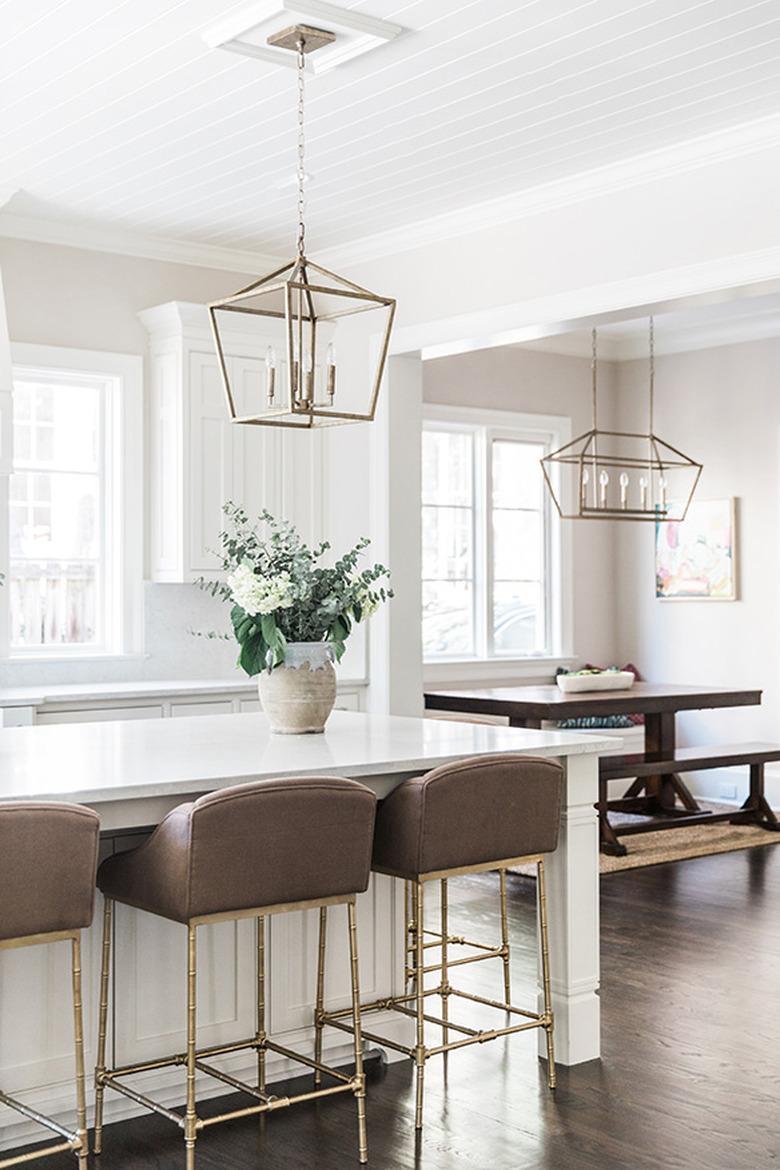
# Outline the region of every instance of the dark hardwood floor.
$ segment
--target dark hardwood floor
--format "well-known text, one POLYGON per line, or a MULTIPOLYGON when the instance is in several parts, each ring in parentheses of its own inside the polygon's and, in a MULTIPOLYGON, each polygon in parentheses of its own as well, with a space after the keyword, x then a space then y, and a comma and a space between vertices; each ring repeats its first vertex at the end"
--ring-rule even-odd
MULTIPOLYGON (((772 1170, 780 1165, 780 848, 767 847, 611 875, 602 879, 604 1037, 602 1061, 559 1071, 557 1091, 550 1095, 535 1055, 535 1037, 519 1036, 451 1054, 446 1072, 441 1059, 428 1062, 425 1130, 416 1144, 411 1068, 403 1062, 370 1081, 368 1101, 370 1164, 376 1170, 772 1170)), ((198 1140, 198 1170, 339 1170, 356 1165, 354 1111, 351 1098, 337 1098, 255 1120, 217 1127, 198 1140)), ((181 1138, 168 1122, 146 1117, 106 1128, 103 1156, 94 1163, 103 1170, 179 1170, 185 1165, 181 1138)), ((532 925, 534 886, 527 878, 510 878, 515 1000, 535 979, 532 925)), ((452 929, 491 934, 496 925, 496 882, 493 876, 452 882, 452 929)), ((470 984, 497 995, 501 985, 499 962, 468 967, 470 984)), ((33 1163, 42 1170, 57 1170, 73 1163, 63 1156, 33 1163)))

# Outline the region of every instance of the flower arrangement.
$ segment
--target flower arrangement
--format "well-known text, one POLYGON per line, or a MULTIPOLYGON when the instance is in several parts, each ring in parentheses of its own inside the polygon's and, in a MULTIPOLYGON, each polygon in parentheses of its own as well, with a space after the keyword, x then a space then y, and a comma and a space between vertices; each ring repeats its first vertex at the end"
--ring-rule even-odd
POLYGON ((250 677, 283 664, 287 643, 330 642, 339 661, 354 623, 368 619, 393 593, 386 583, 390 572, 379 563, 359 570, 358 563, 370 540, 362 538, 329 568, 319 562, 331 548, 326 541, 313 548, 306 545, 292 523, 277 520, 265 510, 257 523, 252 523, 244 510, 229 502, 223 508, 227 521, 226 530, 220 533, 221 555, 226 581, 200 582, 204 588, 232 603, 231 620, 234 634, 240 646, 239 664, 250 677), (267 528, 264 536, 258 531, 261 523, 267 528))

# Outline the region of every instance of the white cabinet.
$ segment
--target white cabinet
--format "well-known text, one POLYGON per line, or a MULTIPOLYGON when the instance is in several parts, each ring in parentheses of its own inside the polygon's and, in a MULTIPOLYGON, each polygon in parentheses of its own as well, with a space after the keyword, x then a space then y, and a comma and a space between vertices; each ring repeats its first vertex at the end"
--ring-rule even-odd
MULTIPOLYGON (((231 500, 255 515, 264 508, 293 520, 308 533, 313 527, 311 509, 322 496, 311 488, 312 480, 322 469, 311 453, 322 448, 318 436, 285 436, 277 429, 231 424, 205 306, 174 302, 141 312, 140 316, 150 335, 149 426, 150 474, 150 576, 153 581, 187 583, 216 574, 220 564, 216 555, 224 502, 231 500), (292 441, 301 437, 309 440, 306 451, 292 441)), ((263 360, 252 352, 252 340, 238 330, 224 333, 227 361, 239 411, 250 414, 265 392, 265 368, 263 360)))

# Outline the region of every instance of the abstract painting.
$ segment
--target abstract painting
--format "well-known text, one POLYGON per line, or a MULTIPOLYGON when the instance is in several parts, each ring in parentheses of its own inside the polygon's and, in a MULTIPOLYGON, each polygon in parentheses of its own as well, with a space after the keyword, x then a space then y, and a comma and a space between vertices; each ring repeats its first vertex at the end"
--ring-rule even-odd
POLYGON ((656 524, 656 597, 663 599, 688 600, 736 600, 735 533, 735 508, 733 499, 692 501, 685 520, 656 524))

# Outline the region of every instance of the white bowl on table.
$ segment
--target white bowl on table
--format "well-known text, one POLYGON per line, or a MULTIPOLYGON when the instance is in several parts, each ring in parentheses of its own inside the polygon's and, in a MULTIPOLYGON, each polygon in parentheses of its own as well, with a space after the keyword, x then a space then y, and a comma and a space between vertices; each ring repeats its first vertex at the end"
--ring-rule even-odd
POLYGON ((629 671, 605 671, 597 674, 561 674, 556 677, 556 681, 559 688, 563 693, 581 693, 586 692, 627 690, 632 686, 635 680, 634 674, 629 671))

